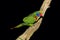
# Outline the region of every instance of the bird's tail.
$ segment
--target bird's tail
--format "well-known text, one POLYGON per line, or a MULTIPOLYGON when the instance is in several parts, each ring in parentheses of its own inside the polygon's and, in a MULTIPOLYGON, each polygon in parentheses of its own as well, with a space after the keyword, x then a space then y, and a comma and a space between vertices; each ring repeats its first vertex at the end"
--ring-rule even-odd
POLYGON ((23 26, 28 24, 26 24, 26 23, 22 23, 20 24, 15 27, 14 27, 10 29, 19 28, 23 26))

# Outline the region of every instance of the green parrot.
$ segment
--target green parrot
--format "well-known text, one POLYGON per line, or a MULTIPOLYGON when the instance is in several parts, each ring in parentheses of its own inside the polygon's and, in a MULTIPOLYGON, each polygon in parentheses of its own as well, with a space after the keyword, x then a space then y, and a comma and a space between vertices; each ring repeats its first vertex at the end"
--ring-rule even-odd
POLYGON ((39 12, 41 11, 38 11, 34 12, 23 18, 23 23, 20 24, 13 28, 19 28, 26 25, 27 26, 32 26, 42 15, 43 14, 39 12))

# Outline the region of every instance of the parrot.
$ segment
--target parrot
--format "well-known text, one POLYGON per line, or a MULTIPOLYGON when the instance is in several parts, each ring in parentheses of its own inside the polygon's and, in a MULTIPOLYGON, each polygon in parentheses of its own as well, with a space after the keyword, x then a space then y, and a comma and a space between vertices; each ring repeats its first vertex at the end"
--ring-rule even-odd
MULTIPOLYGON (((36 11, 23 18, 23 23, 20 24, 14 27, 15 28, 19 28, 23 26, 32 26, 36 21, 37 23, 38 19, 43 17, 42 12, 43 11, 36 11)), ((13 28, 12 27, 12 29, 13 29, 13 28)))

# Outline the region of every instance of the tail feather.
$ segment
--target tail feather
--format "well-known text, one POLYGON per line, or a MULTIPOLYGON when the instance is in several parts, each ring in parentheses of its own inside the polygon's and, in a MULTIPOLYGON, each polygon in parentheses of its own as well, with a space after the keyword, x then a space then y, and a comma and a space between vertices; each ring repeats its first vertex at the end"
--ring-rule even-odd
POLYGON ((22 23, 18 25, 15 27, 10 29, 19 28, 23 26, 28 24, 26 24, 26 23, 22 23))

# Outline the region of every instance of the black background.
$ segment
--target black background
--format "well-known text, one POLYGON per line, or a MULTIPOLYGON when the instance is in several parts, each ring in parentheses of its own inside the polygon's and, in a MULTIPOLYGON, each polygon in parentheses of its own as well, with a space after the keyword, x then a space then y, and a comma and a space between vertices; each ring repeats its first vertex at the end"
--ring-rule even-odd
MULTIPOLYGON (((0 24, 1 22, 0 28, 1 32, 0 30, 1 35, 0 36, 1 36, 1 40, 14 40, 25 31, 28 27, 27 26, 16 29, 11 30, 10 28, 11 28, 17 25, 22 22, 23 22, 22 19, 29 14, 40 9, 41 5, 43 1, 44 0, 13 0, 15 1, 9 0, 10 1, 4 0, 6 1, 1 1, 1 13, 0 14, 1 16, 0 21, 1 19, 0 24)), ((50 6, 51 6, 46 12, 45 16, 40 27, 34 34, 31 38, 30 40, 46 40, 53 39, 57 39, 56 36, 58 37, 59 29, 58 30, 59 24, 58 25, 59 19, 59 10, 58 12, 59 8, 59 4, 58 0, 52 0, 52 2, 50 6), (56 33, 57 33, 57 34, 56 35, 56 33)))

